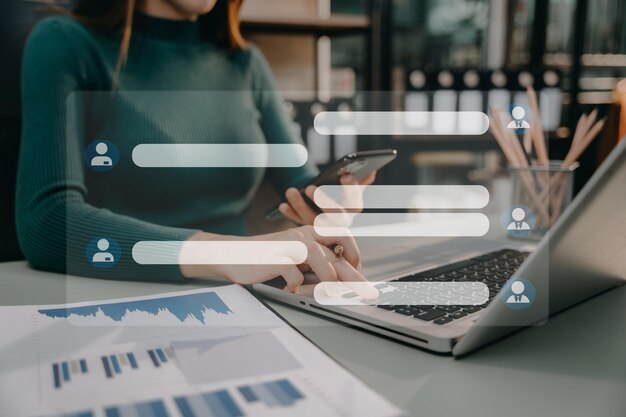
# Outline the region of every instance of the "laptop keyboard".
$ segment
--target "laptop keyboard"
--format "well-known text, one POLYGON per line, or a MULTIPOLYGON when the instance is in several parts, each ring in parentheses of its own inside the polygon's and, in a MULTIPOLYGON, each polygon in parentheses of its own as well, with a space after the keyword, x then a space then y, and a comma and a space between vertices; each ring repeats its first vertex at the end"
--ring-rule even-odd
POLYGON ((400 278, 394 281, 401 282, 483 282, 489 287, 489 299, 487 303, 481 305, 471 306, 438 305, 428 306, 380 304, 376 307, 402 315, 425 321, 432 322, 439 325, 444 325, 486 308, 507 281, 515 272, 528 256, 530 253, 509 249, 505 249, 442 267, 400 278))

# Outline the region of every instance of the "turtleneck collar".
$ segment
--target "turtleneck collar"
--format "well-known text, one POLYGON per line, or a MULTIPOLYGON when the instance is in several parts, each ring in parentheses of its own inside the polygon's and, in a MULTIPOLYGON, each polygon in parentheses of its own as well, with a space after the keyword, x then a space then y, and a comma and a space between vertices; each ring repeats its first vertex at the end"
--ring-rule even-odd
POLYGON ((133 27, 133 32, 138 33, 147 38, 151 38, 164 41, 175 42, 188 43, 192 42, 197 43, 201 40, 198 23, 197 21, 188 21, 174 20, 149 16, 140 12, 136 12, 134 16, 133 27))

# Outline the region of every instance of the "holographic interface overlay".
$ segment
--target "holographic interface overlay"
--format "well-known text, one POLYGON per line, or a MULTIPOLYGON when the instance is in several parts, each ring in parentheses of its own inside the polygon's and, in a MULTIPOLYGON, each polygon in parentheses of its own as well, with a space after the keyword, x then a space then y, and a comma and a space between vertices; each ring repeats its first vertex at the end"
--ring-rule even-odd
MULTIPOLYGON (((553 220, 549 200, 560 193, 564 182, 552 178, 566 173, 535 170, 536 150, 526 148, 524 124, 515 122, 523 109, 531 130, 536 120, 550 118, 544 109, 537 117, 523 92, 508 92, 508 100, 489 91, 477 91, 472 100, 449 102, 437 91, 412 91, 401 94, 358 92, 351 98, 320 102, 316 98, 287 101, 278 117, 289 130, 268 128, 248 92, 214 91, 210 92, 77 92, 68 97, 65 154, 67 180, 65 212, 66 232, 64 247, 68 274, 120 280, 183 281, 179 265, 237 265, 243 274, 255 274, 258 266, 281 265, 295 267, 308 277, 313 240, 317 239, 321 246, 333 247, 339 239, 355 239, 362 256, 362 273, 371 283, 337 284, 331 273, 316 290, 302 292, 321 305, 379 312, 393 321, 401 316, 428 322, 441 319, 441 326, 453 326, 493 302, 505 310, 503 325, 532 324, 546 317, 549 295, 549 257, 538 259, 517 278, 516 272, 553 220), (250 211, 266 211, 283 196, 279 195, 261 208, 249 207, 262 181, 271 178, 294 179, 306 167, 315 166, 322 170, 343 155, 365 149, 398 149, 399 157, 381 172, 373 185, 325 185, 318 188, 310 200, 322 209, 312 225, 316 239, 266 239, 257 231, 294 227, 284 221, 273 224, 250 211), (525 151, 526 165, 510 163, 493 133, 505 131, 510 146, 525 151), (226 238, 195 242, 187 241, 198 229, 222 235, 226 238), (381 110, 380 99, 394 106, 381 110), (452 264, 447 271, 433 269, 452 264), (235 241, 225 236, 241 235, 235 241), (396 283, 379 283, 392 278, 396 283), (246 234, 258 235, 246 241, 246 234)), ((68 286, 68 302, 75 298, 68 286)), ((551 99, 540 95, 542 105, 551 99)))

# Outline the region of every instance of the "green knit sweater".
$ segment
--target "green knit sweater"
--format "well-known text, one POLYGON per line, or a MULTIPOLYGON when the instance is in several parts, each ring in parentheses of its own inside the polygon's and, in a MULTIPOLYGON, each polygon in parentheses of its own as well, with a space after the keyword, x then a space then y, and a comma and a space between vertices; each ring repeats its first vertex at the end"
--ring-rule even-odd
POLYGON ((20 244, 27 259, 35 268, 96 277, 139 280, 181 280, 178 266, 148 266, 135 264, 131 248, 138 241, 183 241, 199 230, 228 234, 245 234, 243 217, 265 175, 280 193, 290 186, 301 186, 316 174, 315 167, 308 164, 300 168, 138 168, 132 161, 132 149, 140 143, 301 143, 284 112, 266 61, 254 46, 241 51, 227 51, 200 39, 196 23, 165 20, 136 14, 128 58, 119 80, 119 93, 110 93, 119 43, 119 34, 96 32, 67 17, 51 17, 39 22, 27 42, 23 66, 23 131, 17 188, 17 225, 20 244), (88 167, 85 151, 90 144, 105 139, 119 149, 119 162, 111 171, 99 172, 88 167), (90 260, 89 244, 101 236, 118 242, 121 252, 112 268, 96 268, 90 260))

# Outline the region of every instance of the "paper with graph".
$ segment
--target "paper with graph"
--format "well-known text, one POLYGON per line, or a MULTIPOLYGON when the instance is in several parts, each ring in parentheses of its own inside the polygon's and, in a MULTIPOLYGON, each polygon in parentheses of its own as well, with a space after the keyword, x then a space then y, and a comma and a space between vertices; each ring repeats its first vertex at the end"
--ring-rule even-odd
POLYGON ((69 305, 0 307, 0 417, 224 417, 267 416, 397 416, 400 411, 351 375, 279 318, 240 286, 231 285, 217 288, 69 305))

